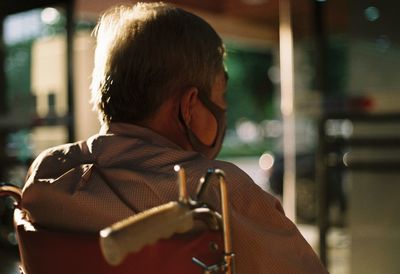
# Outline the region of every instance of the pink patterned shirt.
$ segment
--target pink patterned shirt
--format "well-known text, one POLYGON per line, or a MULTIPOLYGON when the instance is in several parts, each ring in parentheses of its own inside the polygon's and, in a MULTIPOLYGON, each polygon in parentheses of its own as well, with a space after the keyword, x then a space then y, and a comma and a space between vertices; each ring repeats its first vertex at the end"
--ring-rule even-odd
MULTIPOLYGON (((276 273, 328 273, 311 248, 301 235, 295 225, 285 216, 279 201, 256 185, 247 174, 231 163, 206 159, 198 153, 184 150, 167 139, 148 129, 130 124, 114 123, 87 140, 55 147, 42 152, 31 166, 23 192, 22 206, 29 211, 32 221, 46 227, 85 231, 98 231, 113 223, 143 210, 177 199, 178 193, 177 176, 172 166, 179 164, 185 169, 188 181, 188 192, 193 195, 200 179, 210 167, 225 170, 230 202, 232 239, 236 260, 237 274, 276 273)), ((218 210, 220 209, 219 188, 216 181, 211 183, 203 200, 218 210)))

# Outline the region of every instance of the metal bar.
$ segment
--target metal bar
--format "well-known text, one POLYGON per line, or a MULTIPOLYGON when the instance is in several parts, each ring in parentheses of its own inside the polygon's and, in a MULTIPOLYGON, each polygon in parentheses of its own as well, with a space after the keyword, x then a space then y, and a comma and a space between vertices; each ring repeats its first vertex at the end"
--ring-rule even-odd
POLYGON ((230 221, 228 195, 224 172, 220 169, 216 169, 215 172, 219 178, 219 182, 221 199, 221 205, 223 224, 224 247, 225 255, 225 260, 227 267, 226 274, 234 274, 235 272, 234 256, 232 248, 231 240, 230 221))
MULTIPOLYGON (((3 36, 3 29, 4 17, 0 15, 0 115, 4 115, 7 113, 6 94, 6 90, 5 61, 5 46, 3 36)), ((7 136, 5 130, 2 128, 0 132, 0 159, 6 159, 6 140, 7 136)), ((6 169, 5 164, 0 164, 0 180, 5 179, 6 169)))
POLYGON ((0 185, 0 197, 7 196, 9 196, 13 198, 15 202, 15 207, 20 208, 21 203, 22 191, 20 188, 13 185, 6 184, 4 185, 0 185))
POLYGON ((68 118, 67 126, 68 130, 68 141, 71 142, 75 141, 75 134, 74 111, 74 102, 73 79, 73 51, 74 29, 74 0, 71 0, 66 3, 66 32, 67 68, 67 100, 68 108, 67 112, 68 118))
POLYGON ((325 120, 334 119, 332 120, 339 119, 348 119, 352 121, 363 122, 363 121, 367 122, 376 123, 385 122, 389 123, 394 122, 400 123, 400 113, 357 113, 341 112, 339 113, 325 113, 323 119, 325 120))
POLYGON ((183 203, 187 204, 189 200, 189 198, 187 190, 186 175, 184 169, 179 166, 180 165, 175 165, 174 168, 175 172, 179 173, 178 174, 179 190, 179 201, 183 203))
POLYGON ((5 66, 5 52, 6 48, 3 37, 3 29, 4 17, 0 16, 0 115, 3 115, 7 113, 6 94, 6 85, 5 66))
POLYGON ((325 157, 327 151, 325 141, 325 120, 320 120, 318 124, 318 131, 319 139, 316 158, 316 176, 318 199, 318 215, 319 237, 319 255, 322 262, 326 267, 328 262, 326 248, 327 250, 327 242, 326 237, 329 227, 329 220, 328 199, 327 190, 328 192, 327 171, 327 166, 325 157))
POLYGON ((281 0, 279 3, 279 32, 280 40, 279 42, 280 48, 281 102, 281 108, 283 124, 283 150, 284 170, 283 193, 283 207, 288 218, 295 222, 296 216, 295 194, 296 164, 296 145, 295 130, 294 103, 294 99, 293 46, 293 40, 291 20, 291 11, 290 0, 281 0))
POLYGON ((400 144, 399 137, 394 137, 386 138, 382 137, 372 138, 361 138, 361 137, 345 139, 343 138, 326 138, 325 136, 325 142, 327 147, 332 148, 338 147, 341 148, 348 146, 361 147, 366 146, 376 148, 400 148, 400 144))
MULTIPOLYGON (((327 268, 328 265, 326 236, 329 228, 329 220, 327 175, 327 169, 325 157, 326 153, 324 123, 324 119, 321 119, 318 124, 318 131, 319 137, 316 161, 316 167, 318 195, 318 214, 319 236, 319 255, 322 262, 327 268)), ((328 78, 327 45, 324 18, 325 2, 313 1, 314 5, 314 24, 315 28, 316 46, 316 89, 320 92, 323 99, 327 97, 329 91, 328 78)), ((322 109, 322 115, 323 117, 326 109, 322 109)))
POLYGON ((346 166, 347 169, 354 171, 367 171, 373 173, 382 173, 380 172, 389 173, 395 173, 399 174, 400 172, 400 162, 375 162, 369 161, 371 162, 357 162, 351 163, 346 166))

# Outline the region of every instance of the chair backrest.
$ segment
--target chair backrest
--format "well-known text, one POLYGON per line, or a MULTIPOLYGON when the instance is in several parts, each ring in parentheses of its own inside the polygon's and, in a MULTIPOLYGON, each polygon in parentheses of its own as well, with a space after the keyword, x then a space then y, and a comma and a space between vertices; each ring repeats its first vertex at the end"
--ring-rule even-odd
POLYGON ((197 200, 190 200, 186 191, 186 182, 184 172, 179 166, 180 187, 179 202, 172 202, 147 210, 103 230, 99 239, 99 233, 85 233, 57 231, 36 227, 29 220, 25 211, 20 209, 21 193, 20 188, 0 186, 0 196, 11 195, 15 200, 14 223, 19 246, 21 261, 21 267, 24 274, 46 274, 50 273, 69 274, 102 274, 108 273, 117 274, 190 273, 235 273, 234 258, 230 237, 227 190, 223 170, 211 170, 207 172, 209 176, 202 181, 197 197, 200 197, 208 183, 208 178, 214 174, 218 176, 220 183, 222 216, 209 208, 203 203, 197 200), (221 230, 222 222, 222 231, 207 230, 170 236, 177 232, 182 233, 186 232, 193 227, 195 218, 204 221, 209 228, 221 230), (148 225, 154 226, 158 223, 167 231, 157 229, 156 233, 147 229, 148 225), (145 239, 136 243, 139 249, 130 249, 130 239, 145 239), (117 266, 113 266, 108 263, 113 258, 119 257, 117 266), (114 257, 119 251, 123 251, 118 256, 114 257), (148 244, 157 241, 144 247, 143 243, 148 244), (110 246, 106 243, 116 243, 110 246), (158 240, 164 237, 171 238, 158 240))
POLYGON ((218 263, 223 255, 222 249, 223 241, 220 233, 210 231, 198 233, 194 235, 185 235, 159 241, 155 244, 144 247, 140 252, 129 254, 119 266, 111 266, 104 259, 100 250, 98 234, 63 232, 37 228, 30 223, 22 210, 15 209, 15 222, 23 272, 27 274, 42 274, 53 273, 66 274, 74 273, 78 274, 127 273, 145 273, 149 274, 156 273, 203 273, 203 270, 192 262, 192 258, 195 257, 208 264, 218 263), (221 248, 215 250, 211 247, 215 247, 214 243, 221 248))

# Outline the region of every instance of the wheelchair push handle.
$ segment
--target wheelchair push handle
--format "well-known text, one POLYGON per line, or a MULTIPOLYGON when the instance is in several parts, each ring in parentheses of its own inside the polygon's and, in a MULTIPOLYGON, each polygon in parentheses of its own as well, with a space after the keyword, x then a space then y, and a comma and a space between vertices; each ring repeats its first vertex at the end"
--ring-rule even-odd
POLYGON ((112 265, 118 265, 129 253, 138 251, 145 246, 151 244, 155 243, 159 240, 171 237, 174 233, 184 233, 192 229, 194 224, 193 213, 188 207, 181 203, 177 202, 169 202, 169 203, 147 210, 116 223, 111 226, 100 231, 100 247, 107 262, 112 265))
POLYGON ((100 247, 107 262, 112 265, 117 265, 125 258, 127 254, 141 250, 144 246, 155 243, 159 240, 169 238, 176 233, 185 233, 192 229, 194 225, 194 214, 189 205, 189 198, 186 187, 186 176, 184 171, 178 164, 173 169, 178 173, 179 193, 179 202, 170 202, 147 210, 116 223, 100 231, 100 247))

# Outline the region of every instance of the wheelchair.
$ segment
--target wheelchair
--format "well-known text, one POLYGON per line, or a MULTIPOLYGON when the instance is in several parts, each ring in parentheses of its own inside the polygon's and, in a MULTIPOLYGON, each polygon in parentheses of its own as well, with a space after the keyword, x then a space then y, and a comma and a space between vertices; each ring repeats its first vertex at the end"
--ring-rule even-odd
POLYGON ((185 170, 178 166, 174 166, 178 176, 179 190, 179 200, 169 202, 134 215, 103 229, 98 233, 83 233, 68 231, 57 231, 41 227, 30 222, 28 213, 21 209, 21 190, 15 186, 7 185, 0 186, 0 196, 10 196, 15 200, 14 219, 14 225, 18 243, 21 262, 19 271, 23 274, 71 273, 88 274, 96 273, 129 274, 177 273, 188 274, 196 273, 213 274, 222 273, 235 274, 234 254, 232 248, 229 223, 228 200, 224 171, 217 169, 210 169, 200 181, 195 198, 190 198, 186 189, 186 179, 185 170), (217 176, 220 188, 222 215, 200 200, 206 189, 212 176, 217 176), (202 224, 200 229, 198 223, 202 224))

